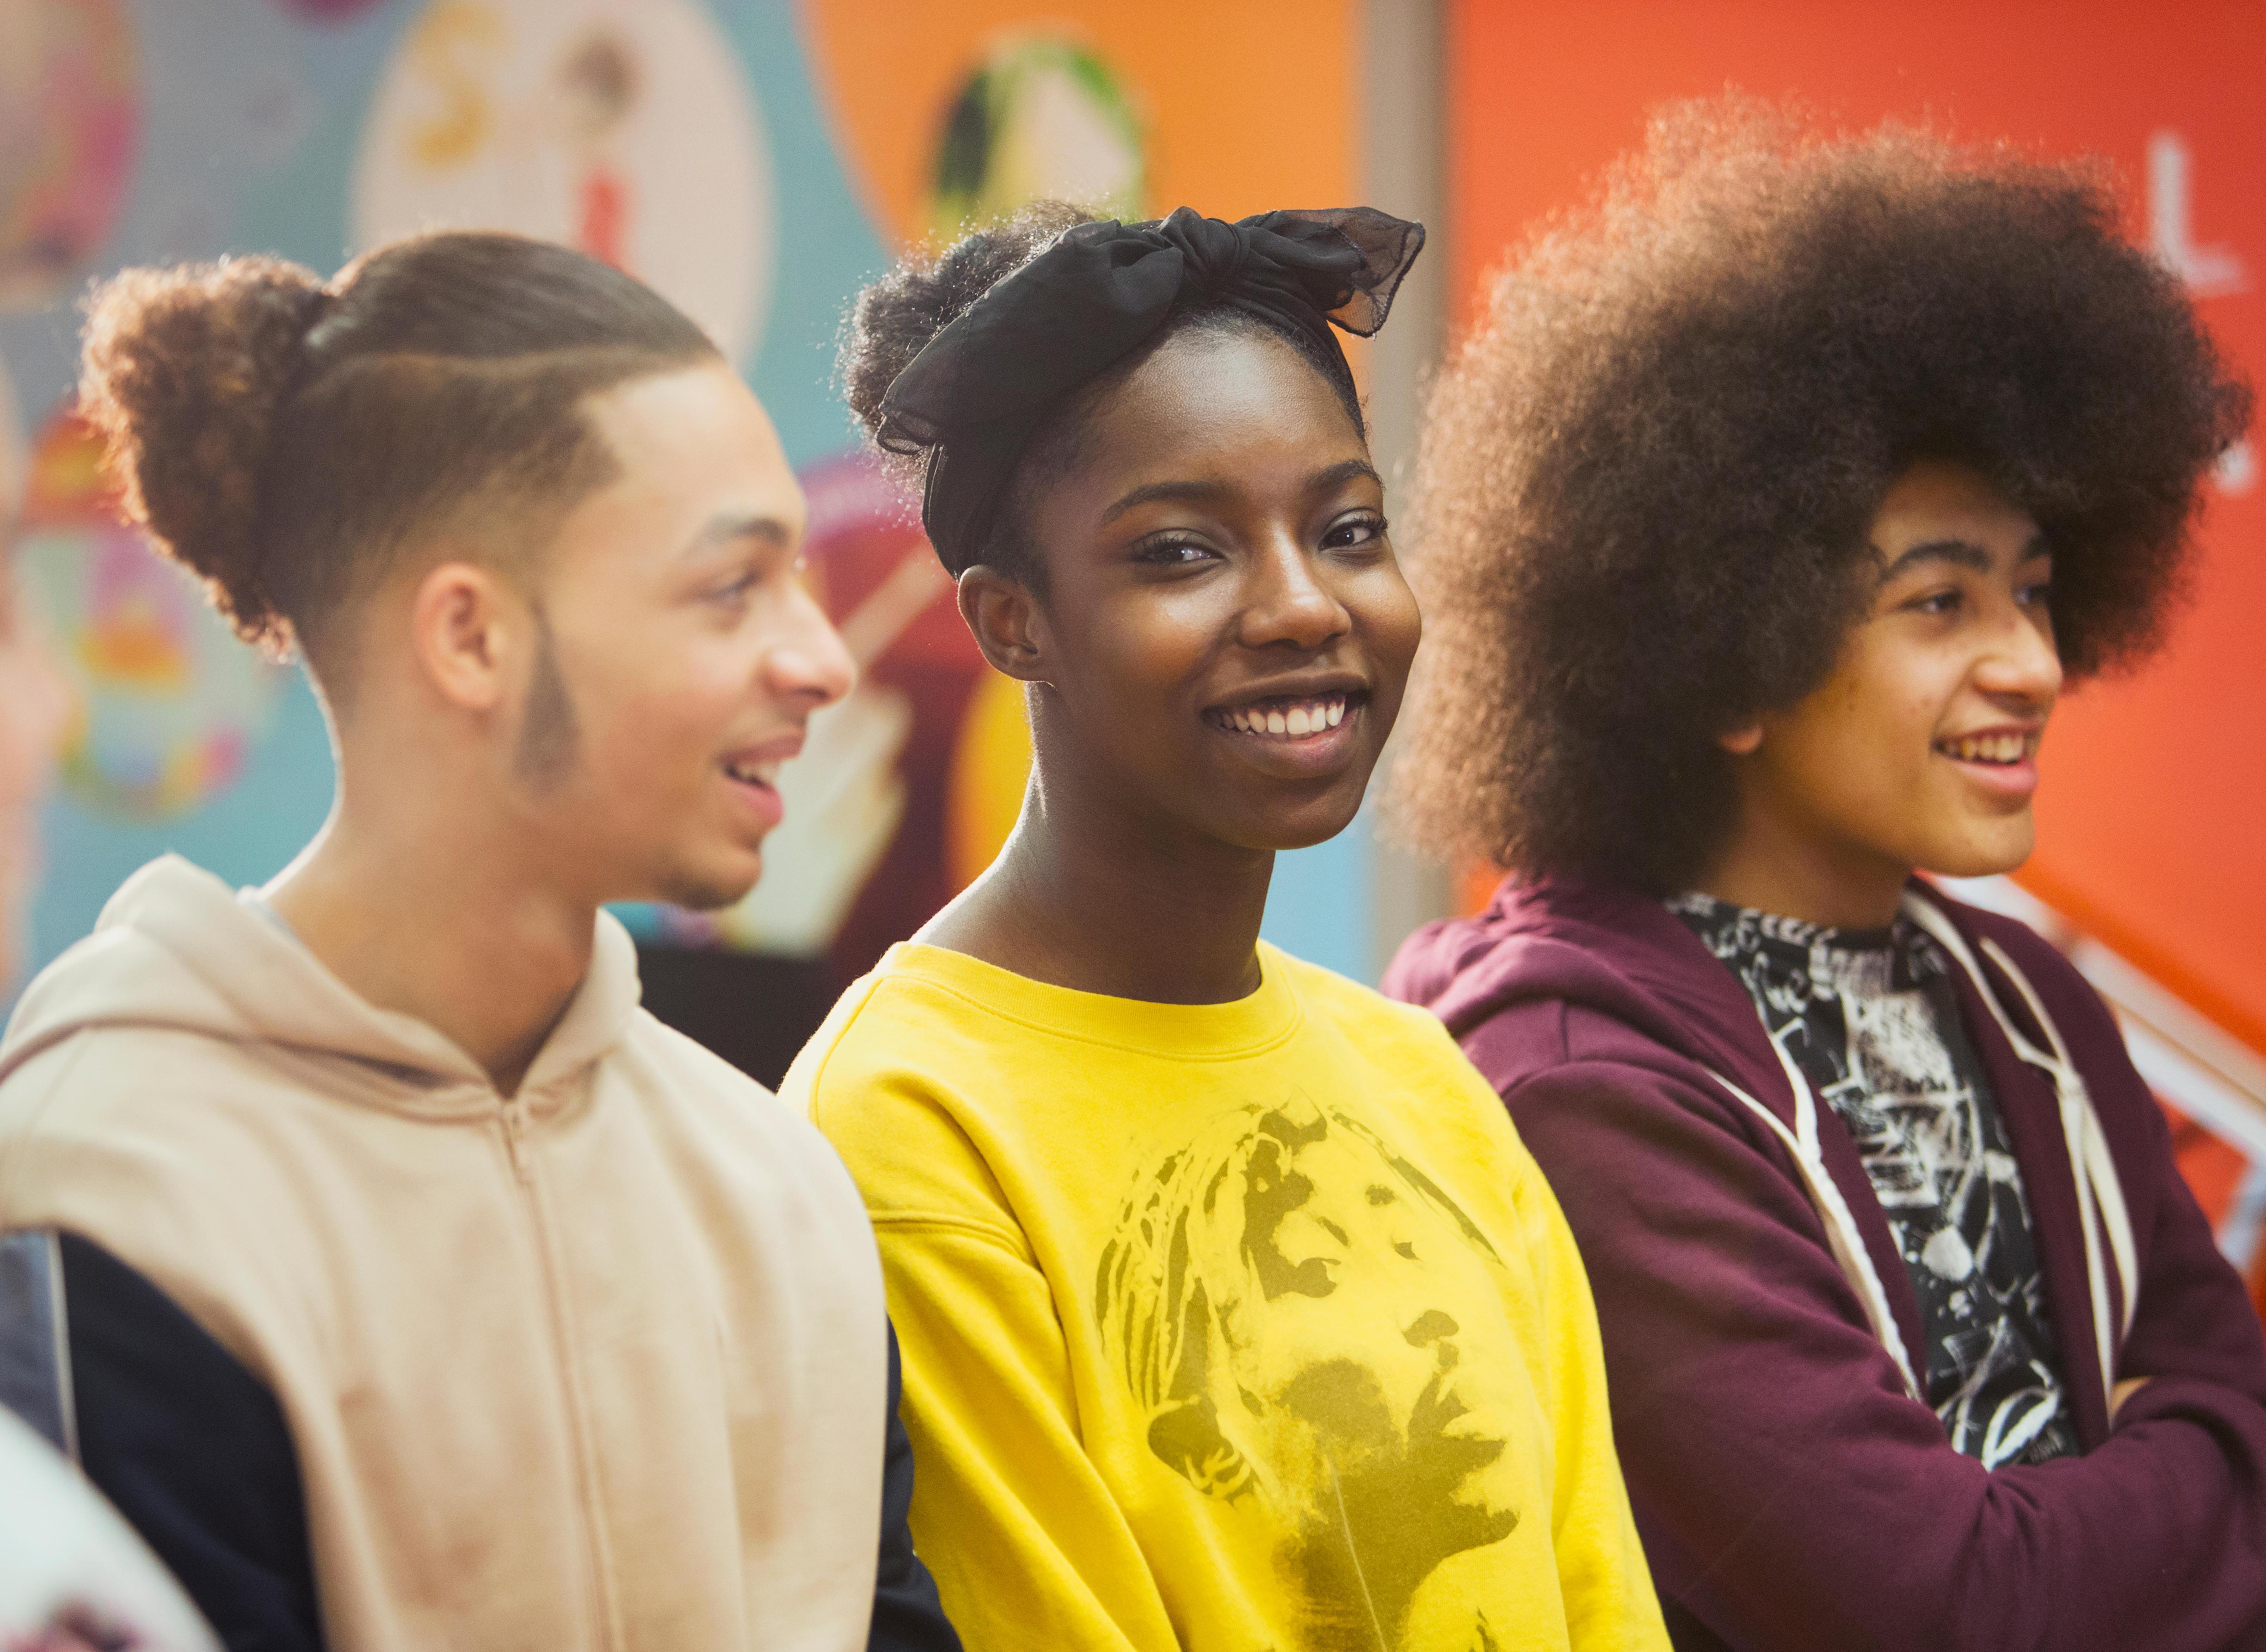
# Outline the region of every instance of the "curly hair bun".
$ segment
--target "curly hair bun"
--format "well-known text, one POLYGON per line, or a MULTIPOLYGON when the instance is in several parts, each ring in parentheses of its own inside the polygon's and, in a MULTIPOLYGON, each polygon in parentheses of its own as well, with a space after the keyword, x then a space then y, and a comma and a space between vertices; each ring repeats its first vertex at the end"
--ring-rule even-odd
POLYGON ((104 435, 129 518, 145 526, 172 557, 205 579, 222 611, 246 635, 271 633, 280 619, 259 572, 257 512, 276 410, 305 364, 307 335, 328 296, 323 282, 310 269, 261 255, 168 268, 129 268, 98 288, 88 299, 78 411, 104 435))
POLYGON ((940 331, 965 312, 996 282, 1022 267, 1067 230, 1092 219, 1093 214, 1061 201, 1042 201, 1027 208, 1008 222, 970 233, 932 259, 911 259, 862 291, 852 308, 840 347, 837 369, 846 400, 870 435, 880 425, 881 402, 896 377, 940 331))

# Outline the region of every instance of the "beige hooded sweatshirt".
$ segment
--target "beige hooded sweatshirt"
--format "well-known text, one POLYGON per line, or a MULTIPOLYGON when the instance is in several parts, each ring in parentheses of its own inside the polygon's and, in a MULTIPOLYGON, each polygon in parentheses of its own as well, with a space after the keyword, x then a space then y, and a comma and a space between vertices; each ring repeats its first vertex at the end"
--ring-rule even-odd
POLYGON ((187 862, 168 857, 139 871, 109 903, 96 931, 36 979, 0 1043, 0 1232, 58 1226, 96 1242, 157 1284, 277 1396, 296 1444, 327 1641, 335 1652, 789 1649, 839 1652, 865 1646, 874 1604, 887 1393, 885 1323, 877 1253, 858 1192, 829 1146, 761 1088, 640 1009, 632 943, 602 914, 589 975, 512 1100, 501 1099, 476 1063, 431 1027, 359 999, 268 915, 187 862))

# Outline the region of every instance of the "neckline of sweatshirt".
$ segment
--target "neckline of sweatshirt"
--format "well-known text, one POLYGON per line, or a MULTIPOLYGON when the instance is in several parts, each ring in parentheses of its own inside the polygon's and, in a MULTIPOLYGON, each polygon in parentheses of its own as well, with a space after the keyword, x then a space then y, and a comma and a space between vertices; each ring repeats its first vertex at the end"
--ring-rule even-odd
POLYGON ((1252 994, 1222 1004, 1176 1004, 1091 993, 1034 979, 957 951, 917 942, 892 946, 874 971, 881 980, 914 983, 950 994, 984 1012, 1055 1038, 1183 1061, 1239 1059, 1275 1048, 1295 1033, 1301 1020, 1300 1004, 1281 954, 1262 941, 1257 949, 1261 980, 1252 994))
MULTIPOLYGON (((164 1029, 344 1062, 357 1070, 356 1097, 427 1117, 490 1115, 502 1101, 479 1062, 430 1023, 369 1003, 337 977, 276 917, 263 915, 258 895, 237 890, 179 856, 168 854, 134 873, 106 904, 91 934, 56 959, 27 987, 0 1042, 0 1082, 38 1054, 78 1034, 108 1027, 164 1029)), ((533 1112, 559 1104, 588 1070, 618 1049, 640 999, 634 946, 617 919, 598 913, 590 967, 574 998, 530 1066, 517 1094, 533 1112)))

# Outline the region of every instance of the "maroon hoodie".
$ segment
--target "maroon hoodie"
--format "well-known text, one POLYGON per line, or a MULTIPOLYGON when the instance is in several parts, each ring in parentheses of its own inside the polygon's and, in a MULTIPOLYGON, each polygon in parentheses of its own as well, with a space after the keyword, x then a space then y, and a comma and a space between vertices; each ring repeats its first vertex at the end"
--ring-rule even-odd
MULTIPOLYGON (((1727 1078, 1794 1125, 1795 1095, 1743 984, 1662 903, 1631 889, 1580 879, 1504 886, 1480 917, 1427 926, 1401 948, 1385 990, 1436 1012, 1499 1092, 1561 1203, 1584 1256, 1601 1319, 1619 1449, 1642 1536, 1678 1648, 1831 1652, 2229 1652, 2266 1648, 2266 1339, 2173 1161, 2165 1122, 2102 1003, 2060 955, 2021 924, 1931 895, 1975 952, 1993 940, 2028 978, 2090 1091, 2131 1220, 2139 1290, 2115 1374, 2153 1378, 2108 1422, 2077 1187, 2052 1083, 2020 1057, 1964 975, 1955 970, 1965 1032, 1985 1062, 2024 1181, 2081 1456, 1992 1472, 1954 1451, 1936 1414, 1911 1397, 1844 1272, 1793 1158, 1773 1129, 1725 1089, 1727 1078)), ((1818 1123, 1825 1166, 1851 1210, 1908 1349, 1925 1347, 1918 1301, 1853 1141, 1827 1108, 1818 1123)), ((2025 1038, 2050 1044, 2016 984, 1986 961, 1993 992, 2025 1038)))

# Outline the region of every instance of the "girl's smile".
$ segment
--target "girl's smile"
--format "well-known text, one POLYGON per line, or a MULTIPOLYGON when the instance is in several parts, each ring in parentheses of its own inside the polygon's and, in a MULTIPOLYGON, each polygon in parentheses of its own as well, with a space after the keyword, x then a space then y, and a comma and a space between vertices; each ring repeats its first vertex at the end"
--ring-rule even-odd
POLYGON ((1337 773, 1357 756, 1363 743, 1363 717, 1369 696, 1365 686, 1342 676, 1329 676, 1307 683, 1274 683, 1244 698, 1206 709, 1202 719, 1213 730, 1230 740, 1238 759, 1255 765, 1261 772, 1290 778, 1305 778, 1337 773))

